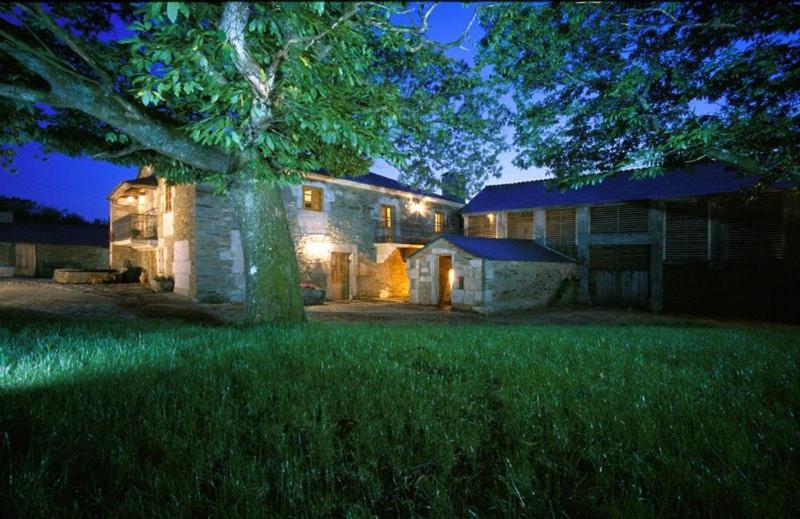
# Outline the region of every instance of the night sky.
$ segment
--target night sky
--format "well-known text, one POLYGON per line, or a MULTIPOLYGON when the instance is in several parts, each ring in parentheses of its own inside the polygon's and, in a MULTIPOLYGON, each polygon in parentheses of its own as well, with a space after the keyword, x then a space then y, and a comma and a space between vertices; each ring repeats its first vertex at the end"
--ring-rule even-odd
MULTIPOLYGON (((0 168, 0 195, 21 197, 37 201, 45 205, 76 213, 90 220, 108 218, 108 202, 105 198, 120 181, 136 176, 136 168, 122 167, 88 158, 71 158, 57 153, 49 154, 46 161, 42 161, 39 147, 35 142, 21 148, 15 162, 16 174, 0 168)), ((460 3, 438 5, 429 19, 429 36, 440 41, 451 41, 457 38, 466 27, 474 10, 475 6, 464 6, 460 3)), ((536 179, 544 177, 544 171, 539 169, 521 170, 512 165, 513 153, 508 153, 501 157, 503 172, 502 178, 490 180, 489 184, 536 179)), ((476 43, 482 35, 482 30, 475 23, 470 32, 471 41, 463 43, 464 49, 454 48, 447 51, 451 57, 471 62, 476 43)), ((396 178, 398 172, 382 161, 376 161, 373 172, 396 178)), ((125 29, 120 26, 116 32, 116 37, 124 37, 125 29)))

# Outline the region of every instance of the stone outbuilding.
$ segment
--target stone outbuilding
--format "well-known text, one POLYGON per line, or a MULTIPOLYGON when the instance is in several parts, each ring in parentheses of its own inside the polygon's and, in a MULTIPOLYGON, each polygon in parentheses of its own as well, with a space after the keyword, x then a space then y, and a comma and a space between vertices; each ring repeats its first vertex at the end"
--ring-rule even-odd
POLYGON ((21 221, 15 221, 11 212, 0 213, 0 277, 18 276, 27 277, 51 277, 56 268, 100 269, 108 267, 108 225, 74 225, 21 221))
POLYGON ((482 238, 453 235, 444 235, 408 257, 407 266, 410 281, 409 302, 416 304, 451 305, 456 308, 491 314, 505 311, 538 308, 571 303, 575 298, 577 286, 577 264, 567 256, 530 240, 482 238))

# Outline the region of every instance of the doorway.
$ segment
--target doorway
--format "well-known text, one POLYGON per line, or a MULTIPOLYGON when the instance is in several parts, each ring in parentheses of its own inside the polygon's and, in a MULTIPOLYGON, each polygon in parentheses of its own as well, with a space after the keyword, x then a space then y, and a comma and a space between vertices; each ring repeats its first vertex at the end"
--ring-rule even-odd
POLYGON ((451 305, 452 284, 453 275, 452 262, 452 256, 446 255, 438 256, 438 292, 439 296, 438 301, 438 306, 447 306, 451 305))
POLYGON ((331 252, 330 292, 329 299, 333 301, 349 299, 350 289, 349 283, 350 275, 350 253, 344 252, 331 252))
POLYGON ((36 274, 36 246, 33 244, 29 244, 17 243, 15 246, 15 276, 34 277, 36 274))

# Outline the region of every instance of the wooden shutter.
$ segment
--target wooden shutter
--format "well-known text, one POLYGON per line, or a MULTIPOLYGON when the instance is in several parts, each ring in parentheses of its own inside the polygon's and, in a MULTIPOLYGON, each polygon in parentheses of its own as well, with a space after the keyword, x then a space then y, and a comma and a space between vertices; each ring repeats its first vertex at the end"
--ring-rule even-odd
POLYGON ((467 216, 467 236, 474 237, 496 238, 496 219, 487 215, 479 215, 477 216, 467 216))
POLYGON ((564 209, 551 209, 546 211, 546 240, 548 246, 563 253, 574 256, 576 252, 576 212, 575 208, 568 208, 564 209))
POLYGON ((695 200, 693 201, 683 201, 667 202, 665 220, 665 259, 669 262, 682 262, 705 261, 708 257, 708 205, 706 200, 695 200))
POLYGON ((522 212, 510 212, 506 214, 506 220, 507 238, 533 240, 534 238, 534 211, 524 211, 522 212))
POLYGON ((748 204, 737 201, 731 201, 728 206, 728 243, 729 259, 736 261, 755 261, 767 259, 783 259, 785 243, 782 214, 783 204, 783 193, 779 192, 761 194, 759 198, 748 204))
POLYGON ((598 245, 590 247, 590 257, 589 266, 593 269, 618 270, 649 270, 650 262, 650 249, 649 245, 598 245))
POLYGON ((647 203, 627 203, 621 204, 595 206, 590 208, 590 225, 592 234, 623 233, 629 233, 648 232, 649 208, 647 203))

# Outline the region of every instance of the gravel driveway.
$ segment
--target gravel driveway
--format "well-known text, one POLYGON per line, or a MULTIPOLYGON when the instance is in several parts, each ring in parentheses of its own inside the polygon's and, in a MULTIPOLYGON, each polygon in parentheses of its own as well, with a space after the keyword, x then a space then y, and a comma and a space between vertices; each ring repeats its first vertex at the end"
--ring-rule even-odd
MULTIPOLYGON (((218 323, 235 322, 240 319, 243 309, 241 304, 199 304, 172 293, 154 293, 146 286, 138 283, 126 284, 74 285, 56 283, 50 280, 18 278, 0 280, 0 312, 31 312, 89 317, 132 319, 175 318, 190 321, 218 323)), ((357 300, 306 307, 309 320, 346 323, 391 323, 408 324, 423 323, 464 324, 486 322, 505 324, 576 325, 601 324, 619 325, 632 324, 670 325, 718 325, 735 324, 734 321, 627 310, 578 306, 537 310, 493 316, 484 316, 470 312, 409 304, 394 300, 368 301, 357 300)))

